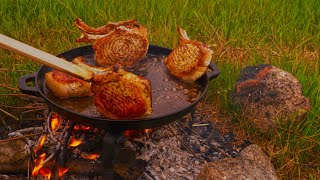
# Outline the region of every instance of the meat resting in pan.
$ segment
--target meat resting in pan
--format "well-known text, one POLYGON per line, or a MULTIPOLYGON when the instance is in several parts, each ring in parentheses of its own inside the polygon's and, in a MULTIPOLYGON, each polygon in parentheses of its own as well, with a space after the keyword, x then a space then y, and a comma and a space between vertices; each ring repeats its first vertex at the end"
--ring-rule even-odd
POLYGON ((145 56, 148 50, 148 35, 147 28, 139 24, 136 20, 132 20, 117 22, 115 23, 111 22, 107 23, 107 25, 96 28, 93 28, 84 23, 81 19, 77 18, 75 24, 79 29, 83 31, 82 36, 76 41, 81 42, 93 42, 92 46, 94 50, 95 54, 95 60, 98 65, 105 66, 112 66, 118 64, 128 67, 134 66, 141 58, 145 56))
MULTIPOLYGON (((91 90, 91 82, 88 82, 70 75, 57 70, 52 71, 45 74, 46 83, 48 87, 52 92, 55 96, 62 98, 79 97, 92 96, 93 94, 91 90)), ((84 60, 81 56, 76 58, 71 62, 78 65, 86 69, 95 73, 104 72, 111 69, 110 68, 104 67, 96 67, 85 64, 84 60)))
MULTIPOLYGON (((87 82, 55 70, 46 74, 46 81, 49 88, 55 95, 62 98, 75 97, 90 96, 94 95, 94 101, 98 111, 105 117, 113 119, 138 118, 152 113, 152 104, 151 85, 150 81, 127 71, 119 67, 129 67, 133 66, 147 54, 148 46, 147 29, 134 20, 123 21, 115 23, 108 23, 107 25, 96 28, 92 28, 77 18, 75 23, 78 28, 83 31, 82 36, 76 41, 83 42, 93 42, 92 46, 94 51, 96 63, 105 67, 96 67, 85 64, 82 57, 74 58, 73 63, 78 65, 89 71, 95 73, 91 82, 87 82)), ((185 30, 177 28, 180 35, 179 46, 170 53, 163 61, 171 74, 184 81, 194 81, 201 77, 206 72, 211 60, 213 52, 206 46, 200 42, 190 40, 185 30)))
POLYGON ((98 111, 105 117, 113 119, 135 118, 151 114, 152 110, 151 95, 151 84, 149 80, 140 77, 132 73, 126 71, 118 67, 106 67, 106 68, 90 66, 85 63, 82 57, 77 57, 72 62, 94 73, 95 74, 92 79, 92 83, 87 82, 56 70, 46 73, 46 81, 48 88, 52 91, 54 95, 61 98, 89 96, 94 95, 94 101, 98 111))
POLYGON ((178 28, 178 30, 180 37, 179 42, 179 46, 172 51, 169 55, 164 61, 167 67, 171 74, 182 80, 187 81, 194 81, 201 77, 202 75, 206 73, 208 67, 211 61, 213 52, 206 46, 200 42, 190 40, 185 30, 178 28))
POLYGON ((93 83, 91 88, 95 95, 94 98, 95 103, 98 110, 103 116, 108 117, 115 119, 128 118, 133 118, 140 117, 146 115, 151 114, 152 110, 151 91, 151 84, 149 80, 140 77, 132 73, 130 73, 122 69, 114 68, 113 70, 108 72, 95 75, 92 80, 93 83))
POLYGON ((79 97, 90 96, 94 94, 90 91, 91 85, 92 84, 88 82, 72 76, 57 70, 52 71, 45 74, 46 84, 55 96, 62 98, 79 97))

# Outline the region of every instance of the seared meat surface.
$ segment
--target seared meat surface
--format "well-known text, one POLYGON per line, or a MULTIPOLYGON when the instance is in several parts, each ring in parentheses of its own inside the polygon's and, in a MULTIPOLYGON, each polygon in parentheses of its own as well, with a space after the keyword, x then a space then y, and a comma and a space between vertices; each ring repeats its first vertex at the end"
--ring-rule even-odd
POLYGON ((90 88, 91 88, 91 83, 85 81, 62 72, 57 70, 52 71, 45 74, 46 84, 51 91, 54 95, 61 98, 80 97, 89 96, 93 95, 90 88))
POLYGON ((113 119, 135 118, 150 114, 152 112, 151 85, 150 81, 134 74, 126 71, 119 67, 97 67, 86 64, 83 57, 77 57, 72 62, 90 71, 95 72, 91 83, 85 81, 77 78, 56 70, 46 73, 46 82, 48 87, 54 95, 61 98, 78 97, 90 96, 94 95, 94 101, 98 112, 102 114, 102 116, 113 119))
MULTIPOLYGON (((46 73, 45 77, 47 86, 51 90, 54 95, 61 98, 80 97, 88 96, 92 96, 93 94, 91 91, 91 83, 70 75, 57 70, 53 70, 53 71, 46 73)), ((97 67, 91 66, 85 63, 83 57, 79 57, 75 58, 72 62, 73 63, 95 73, 104 72, 109 70, 112 68, 97 67)))
POLYGON ((146 28, 138 23, 136 20, 132 20, 117 22, 116 23, 110 22, 107 25, 96 28, 93 28, 84 23, 81 19, 77 18, 75 24, 79 29, 83 31, 82 36, 76 42, 93 42, 92 46, 94 50, 95 54, 95 59, 96 63, 102 66, 112 66, 116 64, 119 64, 127 67, 131 67, 137 63, 141 58, 145 56, 148 50, 148 33, 146 28))
POLYGON ((108 72, 95 75, 92 80, 93 83, 91 88, 95 95, 94 99, 97 109, 103 116, 114 119, 135 118, 150 114, 152 112, 151 89, 151 84, 149 80, 140 77, 132 73, 126 71, 122 69, 115 68, 113 71, 108 71, 108 72))
POLYGON ((180 37, 179 42, 179 46, 172 51, 169 56, 164 59, 166 65, 171 74, 182 80, 187 81, 194 81, 201 77, 202 75, 206 73, 208 67, 211 61, 213 52, 206 46, 200 42, 190 40, 185 30, 178 28, 178 30, 180 37))

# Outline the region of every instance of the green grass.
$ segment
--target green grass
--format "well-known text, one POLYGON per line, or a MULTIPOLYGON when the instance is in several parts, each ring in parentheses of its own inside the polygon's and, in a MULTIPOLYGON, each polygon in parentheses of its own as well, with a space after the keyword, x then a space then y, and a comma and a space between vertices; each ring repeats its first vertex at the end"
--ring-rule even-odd
MULTIPOLYGON (((109 21, 117 21, 131 19, 136 19, 148 28, 150 43, 172 48, 177 45, 178 39, 176 28, 181 27, 187 30, 189 36, 193 39, 198 40, 210 45, 215 52, 213 61, 217 62, 222 74, 210 84, 209 96, 210 101, 222 110, 230 113, 241 122, 243 118, 240 114, 235 114, 235 108, 230 105, 230 94, 234 86, 240 71, 245 66, 263 63, 270 63, 291 73, 297 77, 302 85, 303 94, 309 98, 312 105, 312 109, 305 121, 298 124, 284 126, 284 129, 272 135, 261 135, 255 130, 250 130, 251 137, 265 149, 271 156, 280 177, 284 179, 299 178, 316 178, 320 173, 320 144, 320 117, 320 71, 319 55, 320 33, 320 1, 316 0, 279 1, 275 0, 214 0, 200 1, 164 0, 160 1, 150 0, 131 0, 127 1, 115 0, 97 1, 81 0, 57 1, 43 0, 1 0, 0 7, 0 32, 40 49, 55 54, 77 46, 84 45, 75 43, 75 39, 81 34, 73 25, 75 18, 79 17, 85 22, 92 26, 100 26, 109 21), (299 164, 314 164, 319 166, 314 168, 296 165, 299 164)), ((0 84, 16 87, 18 78, 36 70, 40 65, 27 59, 0 49, 0 84)), ((11 104, 18 103, 16 99, 12 98, 1 97, 2 104, 11 104)), ((0 87, 0 94, 11 93, 12 91, 0 87)), ((247 124, 238 123, 243 128, 249 128, 247 124)))

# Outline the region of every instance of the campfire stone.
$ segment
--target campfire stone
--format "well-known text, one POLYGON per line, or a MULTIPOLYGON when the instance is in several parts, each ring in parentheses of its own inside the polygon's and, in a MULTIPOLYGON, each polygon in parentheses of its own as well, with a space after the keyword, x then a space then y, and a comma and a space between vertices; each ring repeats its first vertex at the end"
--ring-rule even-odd
POLYGON ((18 140, 13 140, 5 142, 0 143, 0 167, 2 163, 3 164, 8 163, 13 163, 26 158, 28 155, 28 154, 25 148, 26 144, 24 141, 17 139, 18 140))
POLYGON ((256 179, 260 179, 277 180, 278 178, 275 170, 272 164, 269 159, 260 147, 256 144, 252 144, 247 147, 241 151, 240 156, 233 158, 226 158, 216 162, 211 162, 205 165, 201 171, 198 177, 199 180, 203 180, 224 179, 229 180, 256 179))
POLYGON ((256 127, 264 131, 269 130, 274 130, 277 120, 285 120, 294 119, 298 120, 306 116, 306 114, 310 109, 310 103, 308 99, 302 95, 301 89, 301 85, 295 76, 274 66, 267 64, 262 64, 257 66, 249 66, 243 69, 238 80, 237 79, 235 90, 233 96, 233 101, 237 104, 241 106, 243 112, 256 127))

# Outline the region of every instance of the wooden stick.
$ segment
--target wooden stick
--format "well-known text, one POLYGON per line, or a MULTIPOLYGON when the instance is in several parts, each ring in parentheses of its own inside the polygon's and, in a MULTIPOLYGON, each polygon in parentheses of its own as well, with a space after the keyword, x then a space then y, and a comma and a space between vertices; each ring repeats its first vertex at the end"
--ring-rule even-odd
POLYGON ((40 108, 36 109, 33 109, 22 112, 21 114, 24 115, 28 113, 37 112, 38 111, 45 110, 48 108, 40 108))
POLYGON ((0 107, 8 108, 13 109, 34 109, 48 106, 44 103, 33 103, 35 104, 31 104, 26 106, 9 106, 0 104, 0 107))
MULTIPOLYGON (((51 111, 48 116, 46 121, 47 125, 47 130, 50 136, 53 140, 57 142, 58 141, 54 136, 52 132, 50 127, 51 125, 50 126, 51 120, 50 122, 52 115, 53 112, 51 111)), ((60 123, 59 126, 60 128, 60 123)))
POLYGON ((11 117, 17 121, 19 121, 19 119, 13 115, 4 110, 0 108, 0 111, 11 117))
POLYGON ((1 34, 0 35, 0 47, 7 50, 14 52, 43 64, 49 66, 53 68, 82 78, 86 80, 90 80, 93 76, 93 72, 78 66, 70 62, 61 59, 55 56, 35 48, 16 40, 1 34))
POLYGON ((30 95, 24 94, 0 94, 0 96, 13 96, 23 99, 32 100, 40 102, 44 102, 44 100, 40 97, 30 95))
POLYGON ((15 132, 19 132, 23 134, 24 133, 28 133, 36 131, 43 131, 43 127, 30 127, 28 128, 20 129, 15 132))
POLYGON ((1 87, 11 90, 15 91, 19 91, 19 89, 17 88, 12 87, 5 84, 0 84, 0 88, 1 87))
POLYGON ((42 135, 44 133, 35 133, 37 134, 32 134, 21 136, 15 137, 13 138, 0 140, 0 143, 4 142, 9 141, 20 139, 21 139, 34 136, 42 135))
POLYGON ((173 130, 170 126, 171 125, 167 125, 167 126, 169 130, 182 144, 194 157, 198 157, 196 155, 188 145, 180 138, 175 134, 173 130))
POLYGON ((1 120, 0 121, 4 126, 7 130, 8 128, 8 126, 5 121, 0 114, 0 118, 1 120))

